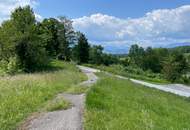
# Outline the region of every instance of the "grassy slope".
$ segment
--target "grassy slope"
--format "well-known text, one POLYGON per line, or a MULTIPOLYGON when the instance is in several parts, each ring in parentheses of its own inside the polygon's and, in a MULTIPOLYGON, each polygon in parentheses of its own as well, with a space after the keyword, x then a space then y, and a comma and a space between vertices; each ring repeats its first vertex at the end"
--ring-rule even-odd
POLYGON ((51 63, 51 65, 54 69, 58 68, 58 70, 56 71, 44 72, 32 74, 22 74, 10 77, 1 77, 0 80, 0 129, 3 130, 11 130, 16 128, 20 121, 21 121, 25 118, 31 113, 37 111, 42 107, 57 94, 64 91, 71 86, 80 82, 86 79, 86 76, 81 73, 75 66, 74 64, 55 61, 51 63))
POLYGON ((123 80, 107 76, 103 74, 99 74, 101 80, 95 85, 92 88, 87 94, 86 107, 87 107, 85 121, 85 129, 88 130, 140 130, 175 130, 190 129, 190 100, 171 94, 159 91, 159 90, 144 87, 140 85, 135 84, 127 80, 123 80))
MULTIPOLYGON (((162 78, 163 79, 156 77, 152 78, 144 75, 142 74, 136 74, 130 73, 125 71, 123 67, 115 65, 113 66, 105 66, 101 65, 103 66, 98 66, 87 64, 85 64, 85 66, 92 67, 105 71, 115 74, 125 76, 131 78, 137 79, 145 81, 152 83, 159 84, 169 84, 170 82, 162 78)), ((150 73, 149 75, 151 75, 150 73)))

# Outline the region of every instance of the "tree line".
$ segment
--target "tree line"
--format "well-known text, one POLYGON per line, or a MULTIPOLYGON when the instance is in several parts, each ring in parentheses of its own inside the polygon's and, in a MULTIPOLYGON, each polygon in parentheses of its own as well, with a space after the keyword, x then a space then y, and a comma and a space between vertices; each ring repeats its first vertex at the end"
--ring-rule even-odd
POLYGON ((127 65, 131 65, 136 66, 144 70, 145 71, 150 71, 155 73, 159 73, 163 74, 166 79, 172 82, 177 82, 175 81, 183 80, 183 82, 187 82, 189 79, 187 75, 189 68, 190 63, 189 61, 189 57, 185 57, 185 53, 190 53, 190 47, 180 47, 172 49, 160 48, 154 48, 148 47, 145 49, 136 44, 131 46, 128 56, 125 62, 127 65))
POLYGON ((39 22, 35 19, 35 15, 33 11, 29 5, 25 7, 20 7, 16 9, 11 15, 9 20, 3 22, 0 28, 0 70, 9 73, 15 73, 20 71, 27 72, 32 72, 42 68, 48 65, 50 59, 57 59, 66 61, 70 61, 72 60, 78 63, 84 63, 103 64, 108 65, 116 61, 113 56, 103 53, 103 48, 100 46, 90 46, 88 41, 84 34, 75 31, 72 25, 72 21, 65 17, 51 18, 45 19, 41 22, 39 22))

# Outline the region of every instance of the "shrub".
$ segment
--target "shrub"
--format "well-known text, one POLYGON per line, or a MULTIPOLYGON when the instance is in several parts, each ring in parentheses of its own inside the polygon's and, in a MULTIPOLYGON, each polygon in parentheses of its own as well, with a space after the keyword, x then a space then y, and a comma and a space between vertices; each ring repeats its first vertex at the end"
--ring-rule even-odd
POLYGON ((21 72, 21 70, 19 68, 18 63, 18 59, 15 57, 10 57, 7 61, 5 60, 1 60, 0 63, 0 67, 2 72, 0 73, 2 74, 6 73, 11 74, 18 73, 16 72, 21 72))

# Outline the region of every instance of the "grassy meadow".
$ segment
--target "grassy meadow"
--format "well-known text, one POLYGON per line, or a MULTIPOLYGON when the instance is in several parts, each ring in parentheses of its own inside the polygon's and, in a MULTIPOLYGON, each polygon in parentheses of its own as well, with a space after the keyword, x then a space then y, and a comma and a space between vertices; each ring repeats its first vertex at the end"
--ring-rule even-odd
POLYGON ((92 87, 90 91, 88 91, 87 96, 86 102, 85 123, 85 130, 185 130, 190 128, 190 100, 185 98, 181 97, 168 93, 162 92, 158 90, 149 88, 139 85, 133 83, 127 80, 124 80, 113 77, 108 76, 102 73, 103 74, 98 74, 101 79, 97 84, 92 87))
MULTIPOLYGON (((21 122, 32 113, 38 111, 45 106, 47 106, 47 103, 52 99, 59 93, 66 91, 72 86, 79 83, 87 78, 84 74, 79 71, 74 64, 70 63, 66 63, 59 61, 52 61, 50 66, 49 71, 42 72, 30 74, 20 74, 12 76, 8 76, 0 77, 0 130, 12 130, 16 129, 21 122)), ((55 109, 55 110, 61 107, 65 108, 68 103, 63 101, 59 101, 55 103, 55 106, 51 106, 48 108, 50 111, 55 109)))

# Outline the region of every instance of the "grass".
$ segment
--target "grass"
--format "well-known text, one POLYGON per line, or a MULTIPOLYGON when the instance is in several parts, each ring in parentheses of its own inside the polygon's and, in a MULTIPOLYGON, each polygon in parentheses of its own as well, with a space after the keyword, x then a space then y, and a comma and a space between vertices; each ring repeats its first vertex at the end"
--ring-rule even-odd
MULTIPOLYGON (((87 77, 77 69, 75 65, 71 63, 66 63, 58 61, 52 61, 51 64, 52 68, 56 68, 48 72, 49 71, 47 71, 31 74, 21 74, 13 76, 8 76, 0 77, 0 129, 3 130, 13 130, 17 128, 20 122, 26 118, 32 113, 37 111, 43 107, 48 101, 53 99, 57 94, 66 91, 69 87, 79 83, 80 82, 86 80, 87 77)), ((52 108, 51 109, 53 110, 62 107, 65 102, 59 102, 52 108)))
POLYGON ((90 91, 88 91, 86 102, 85 123, 85 129, 88 130, 186 130, 190 129, 190 100, 185 98, 181 97, 168 93, 162 92, 158 90, 149 88, 139 85, 133 83, 127 80, 124 80, 113 77, 110 77, 104 74, 99 74, 100 79, 96 85, 93 86, 90 91))
POLYGON ((51 101, 48 103, 47 104, 45 107, 45 110, 48 111, 52 112, 53 111, 63 110, 64 108, 64 110, 68 109, 71 105, 71 103, 68 103, 70 102, 64 100, 64 98, 60 98, 62 97, 58 98, 54 99, 56 100, 51 101))
POLYGON ((89 89, 89 87, 85 86, 81 86, 75 85, 67 89, 66 93, 73 94, 79 94, 86 93, 89 89))
POLYGON ((98 66, 89 64, 85 64, 85 66, 96 68, 101 70, 109 72, 114 74, 121 75, 127 77, 136 79, 146 81, 151 83, 160 84, 169 84, 170 82, 164 79, 162 75, 148 72, 145 72, 141 70, 137 70, 133 68, 127 68, 129 69, 127 72, 126 68, 120 65, 102 66, 104 65, 98 66), (129 72, 129 70, 132 71, 134 72, 129 72))

